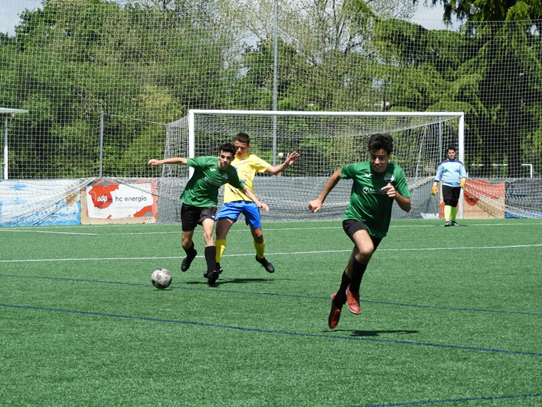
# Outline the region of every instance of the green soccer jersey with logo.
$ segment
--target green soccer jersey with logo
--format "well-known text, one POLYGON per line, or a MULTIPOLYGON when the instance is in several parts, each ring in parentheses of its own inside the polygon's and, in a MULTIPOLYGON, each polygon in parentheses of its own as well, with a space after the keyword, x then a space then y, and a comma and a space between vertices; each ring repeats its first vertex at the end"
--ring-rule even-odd
POLYGON ((387 196, 387 192, 382 190, 388 183, 392 184, 398 193, 407 198, 411 197, 407 184, 403 170, 400 166, 392 163, 388 163, 385 173, 378 173, 373 170, 369 161, 359 162, 342 167, 341 174, 341 179, 353 179, 350 203, 346 209, 344 215, 343 220, 353 219, 363 222, 366 226, 370 235, 379 238, 385 237, 388 231, 391 217, 392 206, 394 199, 387 196))
POLYGON ((222 171, 218 166, 219 158, 216 156, 202 156, 204 157, 190 158, 187 159, 187 165, 194 168, 194 172, 187 184, 181 196, 181 200, 186 204, 198 207, 208 207, 217 206, 218 202, 218 191, 221 186, 228 183, 239 189, 243 189, 244 185, 239 179, 235 168, 231 166, 222 171))

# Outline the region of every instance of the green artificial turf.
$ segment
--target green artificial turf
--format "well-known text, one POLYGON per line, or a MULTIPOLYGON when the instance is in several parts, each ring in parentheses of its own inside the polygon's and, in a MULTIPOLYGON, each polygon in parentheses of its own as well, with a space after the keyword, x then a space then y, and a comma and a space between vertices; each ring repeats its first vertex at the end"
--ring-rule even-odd
POLYGON ((441 221, 394 221, 367 269, 361 288, 361 316, 352 315, 345 306, 337 330, 327 328, 331 294, 336 291, 352 246, 338 222, 265 223, 266 255, 277 271, 270 275, 255 260, 251 235, 245 224, 236 224, 229 233, 227 250, 220 265, 225 269, 214 287, 207 286, 201 227, 194 233, 198 255, 187 272, 181 273, 182 252, 180 225, 134 225, 10 228, 0 228, 0 405, 89 406, 398 406, 419 405, 460 406, 541 406, 542 400, 542 220, 463 220, 460 227, 443 228, 441 221), (153 288, 149 278, 155 268, 168 268, 173 274, 172 286, 164 291, 153 288))

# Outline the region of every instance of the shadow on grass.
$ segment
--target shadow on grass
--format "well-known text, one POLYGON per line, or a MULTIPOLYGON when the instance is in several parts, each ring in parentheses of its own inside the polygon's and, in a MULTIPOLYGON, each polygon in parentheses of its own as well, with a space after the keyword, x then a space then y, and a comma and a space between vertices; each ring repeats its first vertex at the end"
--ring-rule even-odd
MULTIPOLYGON (((378 337, 385 334, 416 334, 420 331, 412 330, 376 330, 372 331, 354 330, 341 330, 344 332, 351 332, 351 336, 358 337, 378 337)), ((335 329, 334 332, 341 331, 336 329, 335 329)))
MULTIPOLYGON (((246 284, 251 283, 270 282, 274 281, 267 278, 232 278, 228 279, 223 279, 225 280, 218 279, 212 287, 217 287, 224 284, 246 284)), ((188 281, 183 284, 189 285, 203 285, 208 286, 207 280, 205 279, 201 281, 188 281)))

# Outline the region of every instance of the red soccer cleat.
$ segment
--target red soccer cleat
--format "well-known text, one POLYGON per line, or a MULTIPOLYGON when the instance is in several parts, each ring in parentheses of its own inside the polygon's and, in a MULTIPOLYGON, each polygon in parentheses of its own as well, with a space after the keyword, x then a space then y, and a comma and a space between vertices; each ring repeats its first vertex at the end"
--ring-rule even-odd
POLYGON ((340 318, 341 308, 343 307, 339 307, 334 304, 334 299, 336 295, 336 293, 334 293, 331 298, 331 310, 328 319, 328 325, 330 329, 335 329, 337 326, 340 318))
POLYGON ((348 286, 346 291, 346 295, 347 301, 346 299, 347 306, 350 312, 354 314, 359 315, 361 312, 359 298, 359 291, 358 293, 354 293, 349 290, 350 286, 348 286))

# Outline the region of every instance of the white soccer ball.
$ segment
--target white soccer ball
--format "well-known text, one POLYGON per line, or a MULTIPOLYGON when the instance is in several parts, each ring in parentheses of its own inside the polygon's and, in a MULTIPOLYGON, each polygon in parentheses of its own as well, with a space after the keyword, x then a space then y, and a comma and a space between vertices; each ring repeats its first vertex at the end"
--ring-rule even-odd
POLYGON ((278 155, 279 158, 283 158, 284 154, 281 152, 279 152, 278 155))
POLYGON ((172 281, 172 276, 170 272, 166 269, 157 269, 152 273, 151 277, 151 281, 154 286, 159 289, 164 289, 168 287, 171 283, 172 281))

